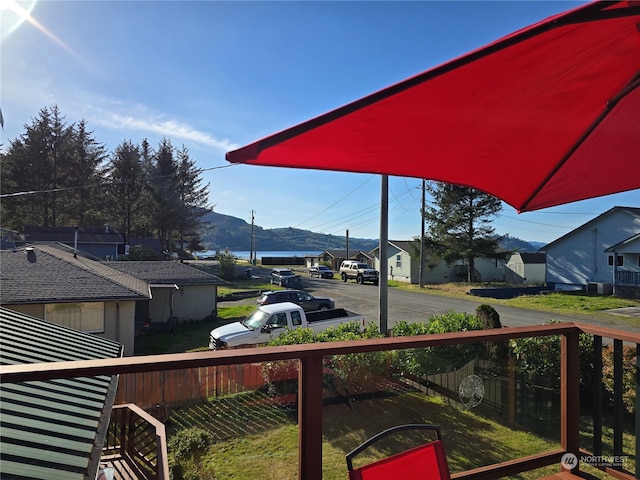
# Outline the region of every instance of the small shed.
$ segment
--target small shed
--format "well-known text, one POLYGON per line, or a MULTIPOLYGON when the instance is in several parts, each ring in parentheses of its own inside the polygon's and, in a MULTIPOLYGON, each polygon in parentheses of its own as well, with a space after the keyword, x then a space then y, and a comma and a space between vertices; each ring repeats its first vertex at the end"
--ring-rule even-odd
POLYGON ((151 300, 138 302, 136 306, 136 320, 150 323, 151 327, 162 325, 171 328, 176 324, 202 320, 209 316, 217 314, 217 286, 227 284, 225 280, 184 263, 173 261, 112 261, 103 263, 110 268, 144 281, 148 283, 151 293, 151 300))
POLYGON ((546 254, 543 252, 515 252, 507 259, 505 274, 505 280, 508 284, 519 285, 541 285, 545 283, 546 263, 546 254))

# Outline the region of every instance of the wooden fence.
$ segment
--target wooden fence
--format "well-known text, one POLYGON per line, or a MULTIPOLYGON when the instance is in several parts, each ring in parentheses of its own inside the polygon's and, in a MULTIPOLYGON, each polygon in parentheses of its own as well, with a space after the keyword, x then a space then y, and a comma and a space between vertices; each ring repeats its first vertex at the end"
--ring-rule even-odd
POLYGON ((266 383, 263 374, 263 366, 259 363, 202 367, 185 370, 172 370, 134 373, 120 375, 115 404, 128 403, 134 403, 141 408, 147 409, 170 404, 177 405, 218 396, 222 396, 262 388, 266 383))
MULTIPOLYGON (((115 404, 134 403, 142 409, 153 411, 156 418, 163 420, 168 414, 165 410, 168 405, 177 406, 196 401, 265 388, 271 383, 297 379, 298 373, 295 363, 280 362, 278 367, 272 368, 276 364, 272 363, 266 364, 258 363, 202 367, 186 370, 171 370, 120 375, 115 404)), ((480 374, 483 378, 486 390, 484 401, 489 403, 499 411, 502 407, 502 390, 501 379, 489 378, 480 372, 485 366, 483 362, 475 359, 455 371, 431 375, 409 382, 419 384, 457 403, 460 384, 463 379, 471 375, 480 374)), ((328 397, 337 392, 324 392, 328 397)))

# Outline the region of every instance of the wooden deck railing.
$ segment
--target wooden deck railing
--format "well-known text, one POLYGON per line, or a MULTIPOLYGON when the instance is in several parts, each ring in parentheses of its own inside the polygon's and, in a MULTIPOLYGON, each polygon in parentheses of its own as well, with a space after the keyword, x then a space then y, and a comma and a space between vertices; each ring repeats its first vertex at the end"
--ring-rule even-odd
POLYGON ((166 437, 164 424, 135 405, 131 404, 121 404, 113 407, 111 414, 111 418, 105 440, 101 462, 113 468, 116 479, 146 479, 169 480, 166 437))
MULTIPOLYGON (((561 340, 560 448, 526 457, 456 473, 454 479, 494 479, 558 463, 565 452, 580 456, 579 439, 579 335, 584 332, 599 338, 614 339, 614 344, 631 343, 640 348, 640 333, 636 333, 572 323, 555 324, 501 329, 344 342, 321 343, 290 346, 132 357, 99 360, 4 366, 0 366, 0 381, 4 383, 99 375, 106 375, 186 369, 222 365, 230 365, 295 359, 299 360, 298 389, 298 478, 305 480, 320 480, 322 476, 323 396, 323 356, 429 347, 437 347, 484 342, 496 342, 528 337, 559 335, 561 340)), ((640 478, 637 472, 633 474, 616 471, 611 474, 622 479, 640 478)), ((640 433, 640 418, 637 394, 635 431, 640 433)), ((616 381, 616 398, 621 396, 621 382, 616 381)), ((621 424, 616 426, 615 439, 622 436, 621 424)), ((622 448, 621 441, 615 440, 614 454, 622 448)), ((636 442, 636 459, 640 458, 640 448, 636 442)), ((598 451, 598 442, 594 437, 594 453, 598 451)), ((595 436, 599 435, 595 421, 595 436)), ((640 375, 636 372, 637 384, 640 375)))

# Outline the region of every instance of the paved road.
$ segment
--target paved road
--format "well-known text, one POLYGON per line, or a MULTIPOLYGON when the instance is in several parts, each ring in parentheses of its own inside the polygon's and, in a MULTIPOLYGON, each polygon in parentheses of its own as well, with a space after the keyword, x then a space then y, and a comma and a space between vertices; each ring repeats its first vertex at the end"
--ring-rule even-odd
MULTIPOLYGON (((390 329, 397 321, 424 321, 432 315, 438 315, 450 311, 474 313, 478 305, 485 303, 491 305, 491 299, 470 296, 468 300, 407 291, 392 288, 388 289, 388 325, 390 329)), ((350 282, 331 281, 305 278, 304 287, 310 294, 334 297, 337 305, 364 315, 367 320, 377 319, 379 310, 379 289, 371 285, 360 285, 350 282)), ((624 324, 619 317, 604 315, 596 316, 568 316, 498 305, 492 305, 499 313, 502 324, 514 327, 546 323, 551 320, 564 321, 576 321, 637 331, 639 329, 624 324)))
MULTIPOLYGON (((491 303, 491 299, 469 296, 468 300, 390 288, 388 292, 388 328, 392 328, 396 322, 404 320, 410 322, 427 320, 431 315, 439 315, 450 311, 474 313, 478 305, 485 303, 494 307, 499 314, 502 324, 514 327, 543 324, 551 320, 564 321, 574 321, 638 332, 640 326, 631 326, 624 323, 624 317, 640 315, 639 310, 624 312, 626 315, 570 316, 504 306, 491 303)), ((327 279, 310 278, 308 274, 300 272, 303 278, 303 289, 313 295, 330 297, 334 299, 337 307, 345 308, 365 316, 365 320, 377 322, 379 317, 379 288, 370 284, 359 285, 352 281, 344 283, 338 279, 331 280, 327 279)), ((263 277, 268 281, 270 270, 254 266, 252 272, 254 276, 263 277)))

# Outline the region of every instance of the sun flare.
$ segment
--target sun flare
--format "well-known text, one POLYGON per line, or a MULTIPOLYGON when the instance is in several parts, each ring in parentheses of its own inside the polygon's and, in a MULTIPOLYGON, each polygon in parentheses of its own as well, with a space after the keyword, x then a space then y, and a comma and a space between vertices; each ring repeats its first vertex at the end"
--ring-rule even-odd
POLYGON ((36 0, 18 3, 16 0, 0 0, 0 10, 2 38, 3 40, 12 34, 24 21, 28 21, 31 17, 31 13, 36 3, 36 0))
POLYGON ((42 33, 52 40, 61 47, 73 55, 76 55, 69 47, 52 33, 48 29, 32 16, 32 12, 37 3, 37 0, 20 1, 14 0, 0 0, 1 35, 3 41, 7 38, 21 26, 25 21, 38 29, 42 33))

